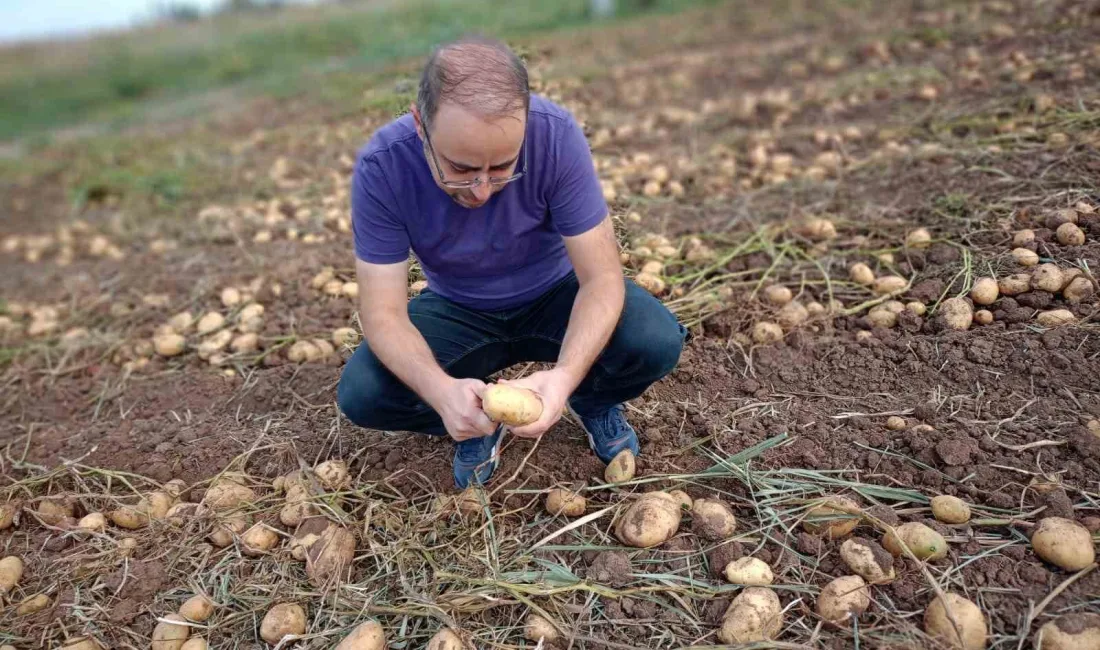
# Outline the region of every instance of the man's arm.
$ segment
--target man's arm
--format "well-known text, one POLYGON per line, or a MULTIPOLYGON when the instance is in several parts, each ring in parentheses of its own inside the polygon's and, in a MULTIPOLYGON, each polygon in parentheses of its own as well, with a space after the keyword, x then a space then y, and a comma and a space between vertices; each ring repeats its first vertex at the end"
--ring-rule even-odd
POLYGON ((516 435, 524 437, 538 437, 557 422, 568 398, 585 377, 611 337, 621 315, 625 293, 624 280, 611 218, 606 216, 600 224, 579 235, 563 239, 578 278, 579 288, 570 316, 557 363, 552 370, 534 373, 528 377, 508 383, 534 390, 543 401, 543 414, 537 422, 513 430, 516 435))
POLYGON ((366 341, 370 349, 389 370, 440 414, 450 436, 459 441, 493 433, 494 426, 481 409, 481 396, 486 385, 477 379, 456 379, 448 375, 439 365, 426 341, 407 316, 407 262, 388 264, 373 264, 357 260, 356 266, 360 300, 359 309, 366 341))

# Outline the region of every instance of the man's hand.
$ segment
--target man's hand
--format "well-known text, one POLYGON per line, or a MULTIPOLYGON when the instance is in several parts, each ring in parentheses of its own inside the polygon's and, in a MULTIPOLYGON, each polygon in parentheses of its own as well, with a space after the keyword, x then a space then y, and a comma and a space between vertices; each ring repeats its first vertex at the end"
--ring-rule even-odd
POLYGON ((450 436, 455 440, 460 442, 469 439, 491 435, 495 430, 496 426, 486 415, 482 409, 481 398, 486 387, 485 383, 476 379, 457 379, 449 378, 429 402, 439 414, 450 436))
POLYGON ((538 420, 527 425, 510 429, 517 437, 537 438, 542 435, 561 418, 563 410, 575 384, 566 372, 560 369, 552 369, 545 371, 540 371, 518 380, 501 380, 500 383, 533 391, 542 400, 542 414, 538 420))

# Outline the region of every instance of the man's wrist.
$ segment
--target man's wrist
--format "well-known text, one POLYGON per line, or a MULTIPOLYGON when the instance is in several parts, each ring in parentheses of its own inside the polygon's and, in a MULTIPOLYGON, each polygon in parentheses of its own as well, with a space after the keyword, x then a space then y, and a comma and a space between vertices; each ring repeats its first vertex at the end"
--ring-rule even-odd
POLYGON ((439 368, 438 373, 434 373, 425 380, 423 386, 419 392, 423 400, 430 406, 437 411, 439 411, 439 404, 447 390, 453 379, 439 368))
POLYGON ((568 396, 580 385, 588 371, 583 371, 574 365, 570 364, 562 364, 560 363, 554 367, 553 371, 560 379, 566 390, 565 391, 568 396))

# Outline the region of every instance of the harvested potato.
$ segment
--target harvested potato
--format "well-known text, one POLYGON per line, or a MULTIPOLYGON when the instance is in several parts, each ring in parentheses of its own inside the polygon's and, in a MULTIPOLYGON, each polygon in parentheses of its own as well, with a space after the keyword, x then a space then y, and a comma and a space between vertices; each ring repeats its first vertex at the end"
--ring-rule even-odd
POLYGON ((664 492, 651 492, 643 495, 638 499, 620 516, 615 525, 615 534, 625 544, 640 548, 646 548, 658 545, 674 536, 678 530, 681 519, 680 503, 664 492))
POLYGON ((371 620, 360 624, 335 646, 334 650, 386 650, 387 644, 386 637, 383 627, 376 621, 371 620))
POLYGON ((248 556, 257 557, 266 554, 277 545, 280 538, 278 532, 263 522, 257 522, 246 531, 240 538, 243 553, 248 556))
POLYGON ((318 350, 318 360, 323 360, 332 357, 335 353, 335 347, 327 339, 313 339, 309 342, 318 350))
POLYGON ((346 346, 353 346, 359 341, 359 334, 354 328, 348 327, 342 327, 334 330, 331 337, 332 343, 338 348, 342 348, 346 346))
POLYGON ((604 475, 605 482, 611 484, 625 482, 634 478, 636 471, 636 462, 633 452, 629 449, 622 449, 605 468, 604 475))
POLYGON ((294 603, 279 603, 270 608, 263 618, 260 627, 260 637, 271 645, 276 644, 287 635, 300 635, 306 632, 306 614, 302 607, 294 603))
POLYGON ((1033 230, 1027 229, 1026 229, 1015 232, 1013 239, 1013 247, 1021 248, 1035 241, 1035 234, 1033 230))
POLYGON ((190 635, 190 627, 185 624, 185 620, 177 614, 168 614, 160 618, 152 633, 152 650, 179 650, 190 635))
POLYGON ((318 464, 313 470, 315 475, 324 488, 329 491, 341 491, 348 487, 350 480, 347 464, 345 461, 338 459, 331 459, 318 464))
POLYGON ((429 641, 425 650, 469 650, 470 646, 465 643, 462 638, 456 632, 449 628, 443 627, 429 641))
POLYGON ((776 319, 783 329, 794 329, 803 324, 809 319, 809 311, 799 301, 794 300, 783 306, 776 314, 776 319))
POLYGON ((895 327, 898 321, 898 313, 879 305, 869 311, 867 317, 873 327, 878 327, 888 329, 895 327))
POLYGON ((866 583, 860 575, 837 577, 824 587, 818 597, 816 604, 816 611, 821 618, 829 622, 836 623, 842 622, 853 616, 857 617, 867 609, 870 603, 869 591, 866 583))
POLYGON ((9 528, 13 525, 18 509, 17 505, 9 502, 9 503, 0 504, 0 530, 5 530, 9 528))
POLYGON ((1062 245, 1069 246, 1080 246, 1084 244, 1086 240, 1085 234, 1081 228, 1073 223, 1067 222, 1058 227, 1055 234, 1058 240, 1062 245))
POLYGON ((546 498, 545 505, 547 512, 553 515, 563 515, 569 517, 578 517, 584 514, 586 507, 586 500, 581 494, 565 488, 555 488, 548 493, 546 498))
POLYGON ((816 301, 812 301, 806 304, 806 310, 810 318, 819 318, 825 315, 827 311, 824 305, 816 301))
POLYGON ((1078 304, 1090 299, 1094 294, 1094 287, 1092 283, 1088 278, 1081 276, 1073 279, 1067 284, 1063 290, 1063 295, 1067 302, 1071 304, 1078 304))
POLYGON ((209 598, 202 594, 196 594, 183 603, 179 610, 179 614, 186 619, 195 622, 205 622, 213 614, 214 608, 214 604, 209 598))
POLYGON ((860 519, 860 507, 857 502, 847 497, 838 495, 832 495, 825 498, 808 510, 802 522, 803 529, 812 534, 823 534, 831 539, 838 539, 849 534, 858 526, 860 519))
POLYGON ((1036 650, 1100 650, 1100 614, 1090 613, 1066 614, 1044 624, 1037 633, 1035 645, 1036 650))
POLYGON ((342 283, 341 290, 343 295, 354 300, 358 298, 359 292, 359 286, 357 282, 351 281, 342 283))
POLYGON ((856 263, 849 267, 849 278, 854 282, 861 285, 868 286, 872 285, 875 279, 875 275, 870 267, 863 263, 856 263))
POLYGON ((942 536, 935 530, 922 523, 916 522, 910 522, 899 525, 885 535, 882 546, 894 556, 904 556, 903 542, 917 559, 934 561, 947 556, 948 545, 942 536))
POLYGON ((759 344, 768 344, 777 342, 783 339, 783 328, 778 324, 773 322, 761 321, 754 326, 752 334, 753 340, 759 344))
POLYGON ((1036 267, 1032 272, 1031 287, 1052 293, 1060 291, 1064 285, 1064 279, 1062 270, 1056 264, 1050 263, 1045 263, 1036 267))
POLYGON ((91 637, 80 637, 68 641, 60 647, 60 650, 102 650, 103 646, 95 639, 91 637))
POLYGON ((16 616, 23 616, 36 613, 46 608, 51 604, 51 600, 48 595, 40 593, 35 595, 30 596, 22 600, 16 609, 16 616))
POLYGON ((231 510, 255 501, 256 497, 255 492, 244 484, 248 477, 242 475, 227 473, 216 479, 206 491, 202 503, 211 509, 217 511, 224 511, 231 510))
POLYGON ((693 501, 692 508, 692 527, 694 532, 702 538, 713 541, 725 540, 734 534, 736 527, 736 518, 728 506, 720 500, 701 498, 693 501))
POLYGON ((1070 324, 1076 321, 1076 317, 1069 309, 1056 309, 1041 312, 1036 316, 1036 320, 1040 326, 1051 328, 1060 326, 1070 324))
POLYGON ((525 625, 524 636, 528 640, 536 642, 553 643, 557 641, 559 637, 558 631, 550 621, 540 615, 532 613, 528 615, 525 625))
POLYGON ((186 341, 184 337, 178 334, 169 333, 160 335, 153 337, 153 344, 156 354, 163 357, 173 357, 182 354, 186 349, 186 341))
POLYGON ((933 515, 938 521, 951 524, 959 524, 966 523, 971 518, 971 512, 968 504, 958 497, 947 495, 939 495, 932 498, 930 503, 933 515))
POLYGON ((225 319, 223 315, 214 311, 212 311, 205 314, 198 322, 196 326, 197 334, 201 336, 211 333, 221 328, 225 324, 225 319))
POLYGON ((190 637, 180 648, 180 650, 208 650, 208 645, 205 639, 201 637, 190 637))
POLYGON ((137 547, 138 543, 136 539, 132 537, 125 537, 118 541, 118 548, 119 554, 125 557, 130 556, 137 547))
POLYGON ((235 307, 241 303, 242 298, 240 290, 234 287, 226 287, 221 291, 220 296, 221 303, 226 307, 229 308, 235 307))
POLYGON ((139 502, 139 508, 144 507, 145 511, 150 519, 157 520, 164 519, 170 508, 176 503, 176 499, 169 493, 162 491, 156 491, 149 494, 139 502))
POLYGON ((646 274, 656 276, 661 275, 664 271, 665 267, 664 263, 658 260, 648 260, 642 267, 640 271, 641 274, 646 274))
POLYGON ((733 645, 773 640, 782 629, 783 619, 782 607, 778 597, 772 590, 766 587, 748 587, 741 591, 733 600, 724 614, 721 626, 717 633, 717 637, 722 643, 733 645))
POLYGON ((812 218, 805 221, 799 230, 799 233, 811 240, 819 242, 835 239, 837 235, 837 231, 835 226, 831 220, 823 218, 812 218))
POLYGON ((253 332, 240 334, 232 339, 229 345, 231 352, 238 354, 256 352, 259 348, 259 335, 253 332))
POLYGON ((139 529, 145 527, 148 523, 149 519, 146 506, 145 508, 140 503, 135 506, 124 506, 114 510, 109 513, 109 517, 114 524, 122 528, 133 530, 139 529))
POLYGON ((973 321, 979 325, 988 325, 992 323, 994 319, 993 313, 985 309, 974 311, 973 321))
POLYGON ((318 540, 309 547, 306 562, 306 572, 312 584, 317 587, 322 587, 335 580, 340 580, 344 578, 354 558, 356 543, 354 534, 342 526, 331 523, 320 535, 318 540))
POLYGON ((1031 274, 1023 273, 1002 277, 998 279, 998 287, 1000 293, 1008 296, 1014 296, 1031 290, 1031 274))
POLYGON ((1011 251, 1011 254, 1014 259, 1019 265, 1027 267, 1032 267, 1038 264, 1039 260, 1038 254, 1026 248, 1016 248, 1011 251))
POLYGON ((932 601, 926 609, 924 616, 924 627, 927 634, 950 647, 966 650, 981 650, 985 648, 988 634, 986 619, 978 606, 964 597, 948 592, 932 601))
POLYGON ((215 358, 219 358, 223 356, 218 354, 224 350, 232 342, 233 338, 232 332, 228 330, 221 330, 201 341, 197 349, 197 353, 200 358, 206 360, 211 360, 215 358))
POLYGON ((782 306, 787 304, 793 299, 793 295, 790 289, 781 285, 773 285, 768 287, 764 291, 764 297, 767 302, 777 306, 782 306))
POLYGON ((990 277, 982 277, 975 281, 971 289, 970 296, 975 305, 989 305, 995 302, 999 295, 999 289, 997 279, 990 277))
POLYGON ((221 548, 227 547, 233 543, 235 536, 239 535, 244 532, 249 525, 249 520, 247 516, 243 514, 236 514, 223 518, 211 533, 208 538, 211 543, 215 546, 221 548))
POLYGON ((187 525, 190 521, 201 520, 211 516, 212 510, 204 505, 197 503, 180 502, 172 506, 165 515, 165 520, 170 524, 177 527, 181 527, 187 525))
POLYGON ((1086 528, 1073 520, 1057 517, 1048 517, 1041 520, 1032 535, 1031 542, 1036 555, 1042 559, 1067 571, 1077 571, 1091 565, 1095 560, 1095 550, 1091 535, 1086 528))
POLYGON ((750 557, 743 557, 727 564, 724 570, 724 575, 730 583, 751 586, 766 586, 772 584, 774 578, 773 573, 769 565, 758 558, 750 557))
POLYGON ((262 317, 265 312, 265 308, 262 304, 253 302, 242 308, 238 314, 238 318, 241 323, 249 320, 262 317))
POLYGON ((898 293, 902 291, 908 286, 908 282, 904 278, 894 275, 887 275, 875 279, 872 285, 873 292, 878 295, 884 295, 898 293))
POLYGON ((487 386, 482 397, 482 407, 490 420, 506 424, 510 426, 521 426, 537 421, 542 413, 542 403, 539 397, 533 391, 498 383, 487 386))
POLYGON ((321 289, 322 293, 328 296, 340 296, 343 292, 344 282, 338 279, 332 279, 324 284, 321 289))
POLYGON ((106 529, 107 520, 103 514, 98 512, 92 512, 80 519, 77 524, 77 528, 83 531, 101 533, 106 529))
POLYGON ((665 292, 667 285, 663 279, 655 275, 648 273, 640 273, 634 276, 634 283, 654 296, 659 296, 665 292))
POLYGON ((904 418, 897 416, 890 416, 887 420, 886 425, 888 429, 893 430, 904 430, 907 426, 904 418))
POLYGON ((681 508, 691 509, 693 505, 693 499, 685 492, 681 490, 672 490, 669 494, 680 504, 681 508))
POLYGON ((930 232, 924 228, 918 228, 908 233, 905 239, 905 247, 921 249, 930 247, 932 239, 930 232))
POLYGON ((871 584, 885 584, 893 581, 895 577, 894 562, 894 557, 874 541, 859 537, 854 537, 846 540, 841 546, 840 553, 842 559, 852 572, 860 576, 867 582, 871 584))
POLYGON ((967 330, 973 324, 973 309, 970 303, 963 298, 953 297, 944 300, 941 304, 939 312, 943 319, 944 323, 948 328, 959 331, 967 330))
POLYGON ((906 303, 905 308, 910 312, 918 316, 924 316, 927 311, 926 305, 918 301, 913 301, 906 303))
POLYGON ((310 341, 300 340, 290 346, 287 352, 287 359, 293 363, 304 363, 316 361, 320 359, 322 355, 321 351, 310 341))

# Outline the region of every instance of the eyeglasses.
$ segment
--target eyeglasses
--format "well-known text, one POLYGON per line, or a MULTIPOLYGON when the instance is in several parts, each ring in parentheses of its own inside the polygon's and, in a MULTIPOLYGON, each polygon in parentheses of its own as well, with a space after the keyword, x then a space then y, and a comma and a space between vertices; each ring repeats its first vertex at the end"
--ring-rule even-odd
MULTIPOLYGON (((453 189, 469 189, 478 187, 486 182, 479 177, 466 181, 448 181, 444 179, 441 167, 431 142, 428 129, 424 128, 426 144, 442 186, 453 189)), ((501 187, 524 176, 527 170, 527 148, 525 143, 526 128, 524 134, 522 170, 508 177, 500 178, 489 177, 487 181, 491 187, 501 187)))

